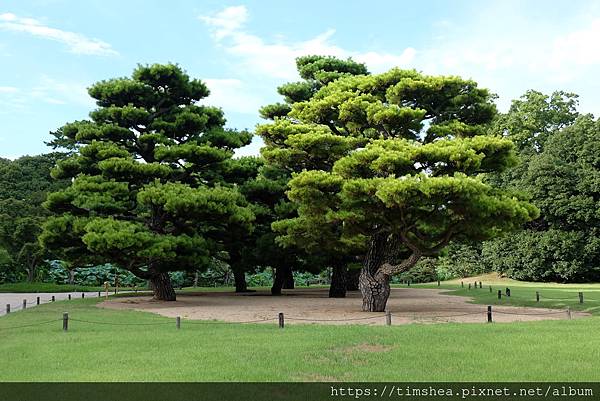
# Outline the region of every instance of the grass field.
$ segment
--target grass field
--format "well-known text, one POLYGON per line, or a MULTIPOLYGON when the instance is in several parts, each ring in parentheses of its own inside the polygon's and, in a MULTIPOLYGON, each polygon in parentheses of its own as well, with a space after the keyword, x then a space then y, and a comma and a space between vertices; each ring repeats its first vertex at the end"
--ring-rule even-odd
MULTIPOLYGON (((219 324, 215 322, 183 321, 181 330, 176 329, 174 320, 147 313, 101 309, 94 306, 97 299, 81 299, 44 305, 0 318, 0 353, 3 357, 0 372, 3 381, 325 381, 332 380, 357 381, 600 381, 600 316, 574 320, 499 324, 414 324, 402 326, 362 326, 288 325, 282 330, 274 324, 219 324), (61 315, 68 310, 71 319, 68 333, 62 331, 61 315)), ((456 289, 456 284, 443 284, 457 294, 474 296, 478 303, 498 302, 485 290, 456 289)), ((514 290, 509 303, 517 305, 536 303, 526 299, 538 288, 530 284, 514 290)), ((577 299, 559 304, 548 301, 541 302, 541 306, 570 306, 574 309, 592 308, 594 314, 599 310, 592 303, 579 305, 577 299)), ((559 288, 542 288, 547 295, 564 295, 577 289, 569 286, 569 291, 559 288)), ((600 289, 598 285, 585 290, 600 289)))

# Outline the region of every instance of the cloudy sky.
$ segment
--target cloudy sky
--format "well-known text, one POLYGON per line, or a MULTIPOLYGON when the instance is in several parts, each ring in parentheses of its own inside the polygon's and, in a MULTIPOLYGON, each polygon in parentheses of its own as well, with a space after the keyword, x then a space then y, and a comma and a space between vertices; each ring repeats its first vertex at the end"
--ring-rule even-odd
MULTIPOLYGON (((43 142, 50 138, 48 133, 67 122, 85 118, 94 105, 85 88, 97 80, 128 75, 138 63, 177 62, 191 75, 205 80, 212 92, 207 102, 224 108, 230 127, 252 129, 260 120, 257 111, 260 106, 279 100, 275 90, 279 84, 295 79, 294 58, 306 54, 322 54, 353 58, 365 63, 373 73, 394 67, 415 68, 429 74, 455 74, 474 79, 499 95, 498 106, 505 111, 512 100, 530 88, 548 92, 559 89, 580 94, 581 111, 600 115, 600 2, 594 1, 451 1, 306 0, 302 1, 264 0, 231 2, 174 0, 170 2, 132 0, 122 1, 1 0, 0 8, 0 156, 11 158, 48 151, 43 142)), ((242 154, 256 154, 261 142, 256 140, 242 154)))

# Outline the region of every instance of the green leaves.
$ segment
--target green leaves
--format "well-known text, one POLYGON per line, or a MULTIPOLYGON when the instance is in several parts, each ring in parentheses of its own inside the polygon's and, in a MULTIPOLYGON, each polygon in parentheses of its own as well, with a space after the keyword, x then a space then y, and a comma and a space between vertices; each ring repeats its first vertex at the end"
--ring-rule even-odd
POLYGON ((90 95, 96 99, 99 108, 90 114, 91 120, 67 124, 55 133, 54 146, 68 146, 73 152, 72 156, 60 162, 52 174, 57 177, 73 179, 70 187, 49 196, 46 206, 59 215, 49 220, 41 237, 43 245, 72 263, 80 263, 95 260, 115 263, 139 275, 151 277, 163 271, 202 268, 207 258, 223 247, 223 238, 233 229, 245 234, 252 231, 255 216, 242 195, 235 188, 231 158, 235 149, 250 143, 252 136, 249 132, 223 129, 225 121, 221 109, 196 104, 210 93, 205 84, 188 76, 181 68, 173 64, 138 66, 130 78, 119 78, 99 82, 89 89, 90 95))

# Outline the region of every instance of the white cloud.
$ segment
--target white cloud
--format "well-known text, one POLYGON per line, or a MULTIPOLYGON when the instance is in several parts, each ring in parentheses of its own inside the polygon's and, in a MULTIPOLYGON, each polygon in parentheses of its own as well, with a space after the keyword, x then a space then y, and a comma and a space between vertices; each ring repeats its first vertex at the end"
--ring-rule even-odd
POLYGON ((10 94, 18 92, 18 88, 10 86, 0 86, 0 94, 10 94))
POLYGON ((43 24, 36 19, 19 17, 11 13, 0 14, 0 29, 8 31, 26 33, 38 37, 59 42, 65 44, 72 53, 88 55, 114 55, 118 54, 109 44, 101 40, 93 38, 89 38, 79 33, 71 32, 49 27, 43 24))
POLYGON ((251 114, 256 113, 262 104, 261 98, 253 94, 250 88, 243 82, 237 79, 205 79, 204 81, 210 90, 210 94, 208 98, 202 100, 200 103, 224 108, 224 112, 233 112, 251 114))
POLYGON ((416 52, 413 48, 402 49, 399 54, 370 52, 363 53, 342 48, 331 43, 331 39, 335 33, 335 29, 329 29, 313 38, 303 41, 288 43, 281 40, 271 43, 256 35, 249 33, 245 30, 245 24, 248 20, 248 12, 246 6, 233 6, 224 9, 212 15, 199 17, 211 30, 212 35, 218 45, 222 46, 229 54, 238 57, 239 61, 240 71, 263 75, 284 80, 297 79, 297 74, 295 64, 295 58, 310 54, 329 55, 344 58, 351 57, 359 61, 367 63, 369 68, 375 72, 397 66, 407 66, 415 56, 416 52))
POLYGON ((42 75, 34 85, 27 87, 0 86, 0 114, 9 113, 16 110, 32 110, 31 104, 35 102, 42 102, 55 105, 67 105, 84 107, 88 109, 94 106, 94 100, 87 94, 87 90, 84 84, 77 82, 61 81, 42 75))

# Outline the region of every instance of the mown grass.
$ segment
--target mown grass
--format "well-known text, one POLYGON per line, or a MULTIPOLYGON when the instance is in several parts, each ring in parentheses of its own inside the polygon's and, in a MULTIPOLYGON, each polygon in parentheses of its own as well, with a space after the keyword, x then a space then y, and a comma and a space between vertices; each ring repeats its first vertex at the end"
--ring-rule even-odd
POLYGON ((436 283, 418 284, 410 286, 417 288, 430 288, 447 290, 447 294, 471 297, 473 303, 491 305, 525 306, 534 307, 566 309, 585 311, 595 315, 600 315, 600 284, 567 284, 520 282, 508 279, 496 279, 485 282, 486 277, 478 277, 439 283, 438 287, 436 283), (475 282, 482 282, 483 288, 475 287, 475 282), (579 302, 579 292, 583 293, 583 303, 579 302), (511 297, 506 296, 506 288, 510 288, 511 297), (501 290, 501 298, 498 299, 497 290, 501 290), (537 302, 536 292, 541 296, 537 302), (464 285, 462 288, 461 280, 464 285))
MULTIPOLYGON (((175 328, 175 320, 148 313, 110 310, 95 307, 96 299, 79 299, 48 304, 0 318, 0 377, 6 381, 383 381, 599 381, 600 374, 600 318, 594 317, 574 320, 483 324, 414 324, 402 326, 342 326, 289 324, 280 330, 275 323, 257 324, 220 324, 213 322, 183 321, 180 331, 175 328), (61 318, 63 311, 68 311, 71 319, 68 332, 63 332, 61 318), (15 328, 41 322, 50 323, 15 328)), ((456 294, 474 296, 476 302, 488 302, 486 290, 459 290, 453 285, 456 294)))

